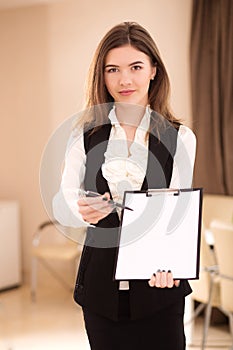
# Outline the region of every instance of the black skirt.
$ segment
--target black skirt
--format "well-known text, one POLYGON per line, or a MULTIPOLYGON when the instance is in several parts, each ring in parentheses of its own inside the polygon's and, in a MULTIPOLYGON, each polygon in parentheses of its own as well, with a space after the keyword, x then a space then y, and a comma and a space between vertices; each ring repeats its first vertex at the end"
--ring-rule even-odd
POLYGON ((149 317, 137 320, 130 320, 129 295, 129 291, 120 291, 119 304, 119 321, 113 321, 91 312, 84 307, 83 310, 85 325, 90 345, 92 350, 142 350, 146 349, 167 350, 185 350, 185 339, 183 322, 184 310, 184 297, 176 303, 165 309, 161 310, 154 315, 149 317))

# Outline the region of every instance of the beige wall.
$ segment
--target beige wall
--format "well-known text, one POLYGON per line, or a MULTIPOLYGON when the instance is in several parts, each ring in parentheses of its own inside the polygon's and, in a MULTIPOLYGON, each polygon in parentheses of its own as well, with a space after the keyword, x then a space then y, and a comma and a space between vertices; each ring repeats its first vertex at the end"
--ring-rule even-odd
POLYGON ((142 2, 131 0, 127 1, 123 0, 113 1, 105 0, 95 1, 91 0, 81 1, 72 0, 49 6, 49 15, 50 58, 51 89, 52 117, 55 126, 64 119, 81 108, 83 99, 83 84, 90 60, 98 42, 106 31, 116 24, 126 20, 137 21, 148 29, 154 38, 160 50, 168 71, 171 80, 172 90, 171 102, 175 113, 189 123, 191 119, 188 58, 189 36, 191 21, 191 6, 192 0, 146 0, 142 2))
POLYGON ((191 116, 188 62, 188 54, 189 34, 191 18, 191 0, 144 0, 143 4, 134 0, 113 2, 109 0, 92 1, 68 0, 48 5, 36 6, 0 11, 0 29, 1 61, 0 65, 1 89, 1 101, 0 105, 1 131, 0 143, 1 171, 0 191, 2 199, 19 199, 21 207, 21 216, 23 263, 23 267, 25 275, 30 271, 30 259, 31 236, 37 225, 47 218, 41 202, 38 179, 41 154, 50 134, 59 124, 82 108, 83 100, 83 89, 86 73, 93 53, 97 43, 105 32, 113 25, 126 20, 133 20, 142 24, 151 32, 157 43, 168 70, 172 85, 172 106, 176 114, 191 124, 191 116))
POLYGON ((45 7, 31 8, 0 12, 0 40, 1 46, 0 75, 1 79, 0 90, 1 101, 0 106, 0 130, 1 134, 0 141, 1 174, 0 189, 0 199, 18 199, 21 207, 21 224, 23 265, 25 270, 29 270, 29 255, 32 234, 39 222, 46 217, 41 203, 38 182, 38 175, 41 153, 51 128, 48 83, 48 57, 47 10, 45 7))

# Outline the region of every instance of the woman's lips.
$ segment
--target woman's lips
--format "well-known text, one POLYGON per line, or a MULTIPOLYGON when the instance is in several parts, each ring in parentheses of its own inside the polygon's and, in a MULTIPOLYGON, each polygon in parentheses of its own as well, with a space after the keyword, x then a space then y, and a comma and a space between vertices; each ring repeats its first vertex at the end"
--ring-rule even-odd
POLYGON ((134 90, 122 90, 118 92, 123 96, 128 96, 134 93, 136 91, 134 90))

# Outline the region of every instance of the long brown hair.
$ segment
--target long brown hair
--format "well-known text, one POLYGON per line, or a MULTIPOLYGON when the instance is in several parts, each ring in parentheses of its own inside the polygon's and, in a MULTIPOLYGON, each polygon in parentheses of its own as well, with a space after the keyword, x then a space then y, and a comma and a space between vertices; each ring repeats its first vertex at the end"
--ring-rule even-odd
POLYGON ((85 111, 77 124, 81 125, 93 123, 94 128, 105 123, 109 112, 114 101, 112 97, 109 93, 105 85, 104 74, 105 60, 108 53, 111 49, 117 48, 126 45, 130 45, 150 57, 152 66, 156 66, 156 75, 153 81, 151 80, 148 93, 148 101, 151 109, 161 115, 175 126, 179 124, 179 120, 175 118, 175 117, 170 110, 169 106, 170 84, 167 72, 163 63, 158 49, 154 41, 146 29, 134 22, 125 22, 115 26, 107 32, 100 42, 97 48, 90 67, 87 81, 86 102, 85 111))

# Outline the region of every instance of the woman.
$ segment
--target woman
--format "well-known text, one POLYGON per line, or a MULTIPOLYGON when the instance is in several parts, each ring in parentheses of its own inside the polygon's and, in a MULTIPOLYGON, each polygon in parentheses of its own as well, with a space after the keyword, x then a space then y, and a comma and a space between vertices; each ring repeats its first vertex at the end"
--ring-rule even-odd
POLYGON ((74 294, 75 301, 82 306, 87 334, 92 350, 133 349, 153 349, 180 350, 185 349, 185 339, 183 323, 184 305, 184 297, 192 292, 188 282, 173 280, 172 271, 156 271, 149 281, 138 280, 117 282, 113 279, 120 211, 114 209, 109 199, 121 202, 125 190, 145 190, 149 188, 182 187, 191 187, 195 153, 195 137, 190 129, 184 126, 174 117, 169 108, 168 101, 170 85, 167 73, 156 46, 149 33, 137 23, 125 22, 112 28, 104 37, 97 48, 89 74, 89 79, 86 110, 78 122, 69 142, 60 191, 54 198, 53 206, 55 218, 63 225, 77 227, 86 225, 88 229, 80 264, 74 294), (79 196, 78 188, 101 193, 99 197, 91 198, 79 196))

